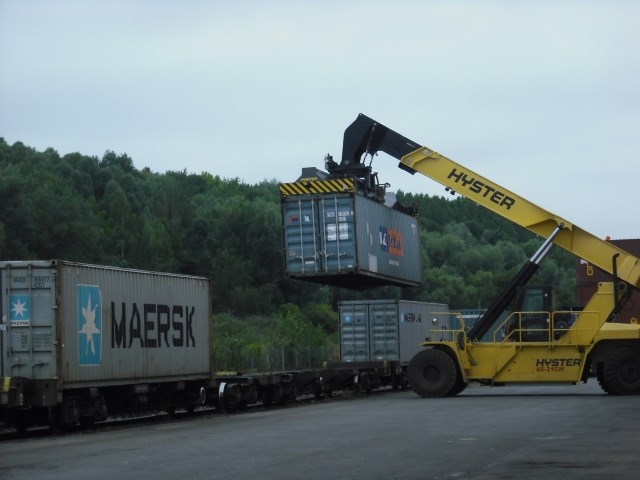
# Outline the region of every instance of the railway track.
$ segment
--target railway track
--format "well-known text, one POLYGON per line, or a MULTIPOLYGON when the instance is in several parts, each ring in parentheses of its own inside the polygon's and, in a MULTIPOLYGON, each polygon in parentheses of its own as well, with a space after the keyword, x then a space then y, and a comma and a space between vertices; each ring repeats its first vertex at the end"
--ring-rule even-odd
POLYGON ((75 426, 70 428, 51 428, 47 426, 36 426, 23 431, 18 431, 14 428, 0 424, 0 443, 14 441, 28 440, 53 436, 63 436, 84 435, 130 428, 135 428, 162 423, 173 423, 194 421, 215 415, 241 415, 254 412, 279 410, 302 407, 320 402, 327 402, 348 401, 367 396, 375 396, 389 394, 397 391, 389 387, 384 387, 373 391, 347 390, 335 392, 328 396, 302 395, 291 401, 278 402, 267 405, 261 402, 235 407, 224 408, 203 406, 199 407, 193 411, 179 410, 172 414, 162 411, 141 413, 137 415, 125 415, 114 417, 109 417, 106 421, 75 426))

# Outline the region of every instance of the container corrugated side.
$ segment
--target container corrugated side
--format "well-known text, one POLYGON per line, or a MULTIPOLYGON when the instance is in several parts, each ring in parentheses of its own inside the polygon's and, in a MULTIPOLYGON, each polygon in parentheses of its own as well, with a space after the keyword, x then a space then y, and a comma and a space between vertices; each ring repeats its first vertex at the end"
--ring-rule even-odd
MULTIPOLYGON (((427 302, 405 301, 398 301, 400 327, 399 325, 400 339, 400 361, 407 364, 415 354, 423 348, 421 345, 434 329, 433 319, 438 319, 437 326, 441 333, 444 332, 444 328, 448 329, 454 327, 447 322, 451 318, 449 315, 449 308, 447 304, 427 302)), ((448 336, 452 336, 450 332, 448 336)))
POLYGON ((330 194, 302 195, 283 197, 282 202, 285 272, 289 277, 331 285, 353 288, 360 288, 385 285, 418 286, 422 284, 422 275, 418 224, 417 219, 358 194, 330 194))
POLYGON ((3 314, 9 309, 14 319, 17 302, 28 305, 26 316, 29 320, 20 325, 9 325, 9 351, 13 351, 13 364, 22 364, 19 368, 12 367, 3 375, 45 378, 53 373, 65 387, 113 384, 124 382, 211 376, 211 296, 209 280, 203 277, 186 276, 56 261, 39 262, 4 262, 0 267, 3 271, 3 288, 9 288, 4 300, 3 314), (19 349, 15 349, 16 336, 23 340, 19 349))
POLYGON ((399 280, 405 285, 417 286, 422 284, 422 274, 418 219, 361 196, 357 196, 355 217, 357 237, 357 250, 360 267, 373 275, 378 275, 399 280))

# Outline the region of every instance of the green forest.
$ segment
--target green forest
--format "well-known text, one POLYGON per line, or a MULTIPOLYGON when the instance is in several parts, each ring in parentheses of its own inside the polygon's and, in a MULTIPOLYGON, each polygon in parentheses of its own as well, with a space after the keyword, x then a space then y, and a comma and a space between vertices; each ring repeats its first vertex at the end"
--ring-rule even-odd
MULTIPOLYGON (((397 298, 450 304, 450 309, 485 308, 543 240, 463 198, 395 192, 402 204, 418 206, 424 283, 420 288, 385 287, 367 291, 354 291, 285 279, 282 254, 280 199, 277 180, 250 185, 237 178, 221 178, 213 172, 194 174, 183 171, 154 172, 148 168, 136 169, 130 156, 108 151, 100 158, 74 153, 61 156, 52 148, 40 152, 19 142, 10 145, 0 137, 0 260, 64 259, 72 261, 205 276, 212 278, 218 352, 226 351, 234 344, 232 356, 243 352, 259 354, 270 348, 299 345, 323 346, 336 344, 338 300, 397 298)), ((575 259, 569 254, 556 248, 531 283, 555 285, 561 305, 575 305, 575 259)), ((220 362, 220 368, 234 368, 234 362, 228 359, 220 362)), ((294 180, 300 172, 291 172, 287 181, 294 180)))

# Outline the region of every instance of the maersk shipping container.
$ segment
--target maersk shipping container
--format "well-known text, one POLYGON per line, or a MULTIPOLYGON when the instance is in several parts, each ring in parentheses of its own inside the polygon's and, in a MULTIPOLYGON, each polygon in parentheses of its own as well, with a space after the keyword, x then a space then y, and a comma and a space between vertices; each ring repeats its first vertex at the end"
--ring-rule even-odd
POLYGON ((356 190, 339 193, 342 184, 347 191, 354 186, 350 178, 331 181, 317 181, 312 187, 296 189, 299 184, 281 184, 285 272, 288 277, 348 288, 360 288, 384 285, 417 286, 422 284, 421 258, 419 244, 419 228, 417 219, 360 194, 356 190))
POLYGON ((421 349, 420 343, 430 336, 436 322, 438 330, 446 328, 449 310, 447 304, 418 302, 399 300, 371 300, 367 301, 344 301, 339 303, 341 360, 345 362, 387 361, 398 361, 406 364, 421 349))
POLYGON ((49 382, 57 390, 204 378, 211 377, 211 332, 212 320, 210 282, 206 278, 109 267, 52 260, 0 262, 0 309, 2 316, 0 335, 0 376, 24 378, 34 382, 49 382))

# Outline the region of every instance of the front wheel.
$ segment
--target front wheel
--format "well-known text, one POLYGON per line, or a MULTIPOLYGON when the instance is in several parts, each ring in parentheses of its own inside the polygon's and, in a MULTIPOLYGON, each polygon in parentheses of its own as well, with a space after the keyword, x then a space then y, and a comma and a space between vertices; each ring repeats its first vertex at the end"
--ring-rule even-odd
POLYGON ((605 361, 598 373, 598 379, 601 386, 607 393, 615 395, 636 395, 640 394, 640 349, 629 347, 622 347, 613 351, 609 357, 605 361))
POLYGON ((443 397, 449 394, 458 383, 458 378, 459 374, 453 359, 448 354, 441 350, 430 348, 419 352, 411 359, 408 369, 408 379, 414 391, 419 395, 425 398, 432 398, 443 397))

